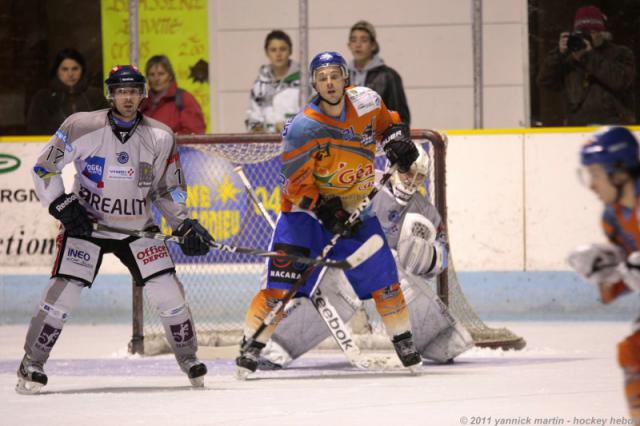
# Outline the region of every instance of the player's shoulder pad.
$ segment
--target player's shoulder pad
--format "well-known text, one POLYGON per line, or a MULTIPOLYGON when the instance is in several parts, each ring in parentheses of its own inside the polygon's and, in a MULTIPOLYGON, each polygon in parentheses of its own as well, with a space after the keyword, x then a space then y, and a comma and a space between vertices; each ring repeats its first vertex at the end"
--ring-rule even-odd
POLYGON ((107 107, 107 109, 85 112, 78 112, 71 115, 61 124, 60 128, 56 131, 55 136, 66 144, 70 144, 87 134, 103 128, 107 120, 106 116, 109 110, 107 107))
POLYGON ((153 118, 143 115, 143 120, 141 124, 158 131, 162 133, 166 133, 173 136, 173 132, 171 128, 165 124, 153 118))
POLYGON ((285 143, 289 148, 301 146, 313 139, 317 138, 320 124, 306 116, 303 111, 297 114, 286 123, 282 132, 282 136, 285 143))
POLYGON ((350 101, 359 117, 364 115, 381 107, 382 101, 380 95, 372 89, 365 87, 358 86, 354 87, 349 87, 346 91, 346 96, 350 101))

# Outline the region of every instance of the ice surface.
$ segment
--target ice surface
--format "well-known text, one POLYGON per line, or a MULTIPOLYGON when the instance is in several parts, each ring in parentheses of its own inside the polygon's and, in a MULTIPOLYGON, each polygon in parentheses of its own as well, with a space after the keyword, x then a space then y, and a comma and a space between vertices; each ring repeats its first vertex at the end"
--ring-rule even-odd
POLYGON ((234 379, 233 351, 202 351, 210 372, 202 390, 191 389, 186 378, 179 370, 172 356, 166 355, 148 358, 128 355, 126 349, 130 326, 80 326, 69 323, 63 332, 45 369, 50 378, 41 395, 25 396, 14 393, 16 367, 21 357, 26 326, 0 326, 0 425, 330 425, 407 425, 594 424, 612 424, 612 420, 628 421, 622 386, 622 374, 616 363, 616 343, 631 331, 625 322, 517 322, 504 324, 527 340, 528 346, 520 353, 474 349, 463 355, 452 365, 425 364, 424 373, 416 378, 399 369, 384 371, 360 371, 350 367, 340 352, 313 351, 284 371, 259 372, 243 383, 234 379))

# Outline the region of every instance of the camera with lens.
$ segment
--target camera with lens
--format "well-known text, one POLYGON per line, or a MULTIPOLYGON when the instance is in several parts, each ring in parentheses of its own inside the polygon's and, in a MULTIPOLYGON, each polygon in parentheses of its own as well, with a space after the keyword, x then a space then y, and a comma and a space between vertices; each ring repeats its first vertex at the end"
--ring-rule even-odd
POLYGON ((587 47, 585 40, 592 44, 593 42, 590 33, 585 31, 574 31, 568 36, 567 43, 567 47, 569 52, 577 52, 582 50, 587 47))

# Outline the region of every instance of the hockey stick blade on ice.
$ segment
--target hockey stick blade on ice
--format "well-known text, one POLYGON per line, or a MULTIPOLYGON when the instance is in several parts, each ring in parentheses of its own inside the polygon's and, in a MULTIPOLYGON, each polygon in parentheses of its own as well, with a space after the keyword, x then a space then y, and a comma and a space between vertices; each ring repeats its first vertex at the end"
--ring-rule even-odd
MULTIPOLYGON (((258 249, 241 247, 215 242, 208 244, 214 249, 225 252, 288 260, 298 263, 314 266, 332 267, 342 269, 348 269, 356 267, 372 254, 367 254, 369 250, 377 251, 382 244, 382 240, 378 241, 366 242, 365 245, 344 260, 323 259, 319 258, 312 258, 290 254, 279 251, 266 251, 258 249)), ((183 237, 167 235, 159 232, 135 230, 131 230, 99 224, 98 223, 93 225, 94 231, 110 232, 139 237, 179 243, 183 243, 183 237)))

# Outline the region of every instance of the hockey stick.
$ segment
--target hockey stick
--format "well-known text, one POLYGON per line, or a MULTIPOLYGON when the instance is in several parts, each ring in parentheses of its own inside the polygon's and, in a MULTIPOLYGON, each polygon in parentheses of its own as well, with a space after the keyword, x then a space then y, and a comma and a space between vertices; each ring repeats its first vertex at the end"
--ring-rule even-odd
MULTIPOLYGON (((313 266, 333 267, 341 269, 348 269, 356 267, 367 258, 362 258, 362 252, 358 250, 344 260, 337 260, 317 258, 312 258, 290 254, 280 251, 266 251, 258 249, 242 247, 219 243, 214 241, 208 244, 214 249, 225 252, 251 255, 255 256, 282 259, 313 266)), ((116 233, 143 238, 147 238, 178 243, 183 243, 185 237, 168 235, 158 232, 149 231, 131 230, 96 223, 92 226, 95 231, 99 231, 116 233)), ((365 247, 365 252, 370 247, 365 247)))
MULTIPOLYGON (((245 341, 241 348, 241 352, 244 352, 263 332, 273 321, 286 305, 304 285, 307 279, 315 269, 315 265, 309 265, 304 271, 301 276, 292 286, 285 296, 278 301, 250 338, 245 341)), ((356 207, 347 220, 345 224, 348 226, 353 225, 359 218, 362 212, 366 210, 370 205, 374 197, 386 183, 398 166, 394 164, 385 172, 380 181, 375 185, 373 189, 363 201, 356 207)), ((336 233, 329 242, 323 249, 317 259, 324 259, 334 247, 342 235, 336 233)), ((377 243, 379 246, 374 250, 369 252, 367 258, 374 254, 378 249, 382 247, 383 241, 379 235, 374 235, 362 245, 358 251, 362 250, 374 237, 378 237, 377 243)), ((363 262, 367 259, 362 259, 363 262)))
MULTIPOLYGON (((350 363, 357 368, 368 368, 369 362, 362 355, 360 349, 355 342, 349 329, 338 313, 337 309, 333 305, 322 293, 319 288, 310 296, 312 304, 316 310, 340 349, 342 350, 350 363)), ((250 181, 244 172, 242 166, 237 166, 234 170, 241 180, 247 193, 273 231, 276 225, 262 202, 257 196, 250 181)))

